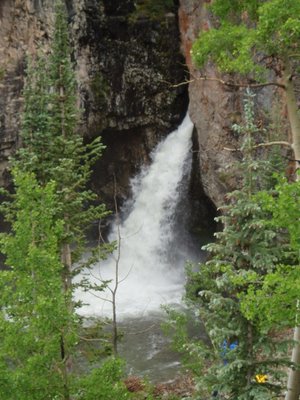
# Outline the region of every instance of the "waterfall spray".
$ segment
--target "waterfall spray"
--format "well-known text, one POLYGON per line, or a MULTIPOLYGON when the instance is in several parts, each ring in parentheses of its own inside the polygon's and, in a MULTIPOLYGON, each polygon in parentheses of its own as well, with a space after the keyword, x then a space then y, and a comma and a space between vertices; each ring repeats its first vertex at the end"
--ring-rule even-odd
MULTIPOLYGON (((156 148, 151 155, 152 162, 150 166, 143 168, 137 177, 132 180, 132 198, 124 208, 131 208, 119 225, 113 227, 109 239, 114 241, 117 237, 119 228, 120 238, 119 284, 117 296, 117 310, 119 318, 129 315, 143 315, 149 312, 159 310, 161 304, 180 303, 184 285, 184 258, 180 244, 175 241, 174 228, 176 207, 182 194, 181 189, 182 180, 188 177, 191 166, 191 138, 193 126, 188 114, 178 129, 169 134, 156 148)), ((82 292, 77 295, 86 304, 79 310, 82 315, 111 316, 111 303, 100 299, 89 292, 82 292)), ((109 260, 102 261, 95 265, 89 278, 91 282, 114 279, 115 263, 112 256, 109 260)), ((100 294, 102 298, 111 298, 108 290, 100 294)))

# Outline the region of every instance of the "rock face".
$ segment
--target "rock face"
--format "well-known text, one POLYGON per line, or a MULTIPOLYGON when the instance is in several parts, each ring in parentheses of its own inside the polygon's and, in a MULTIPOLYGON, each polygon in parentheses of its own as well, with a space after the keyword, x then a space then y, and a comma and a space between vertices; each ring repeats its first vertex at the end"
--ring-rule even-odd
MULTIPOLYGON (((217 207, 224 203, 224 196, 227 192, 237 187, 236 179, 230 174, 230 167, 235 160, 236 154, 225 149, 228 148, 236 148, 238 137, 232 129, 232 125, 241 121, 243 106, 244 89, 225 86, 216 80, 220 78, 227 80, 218 74, 211 64, 206 69, 204 74, 213 80, 200 80, 200 72, 193 66, 190 53, 192 44, 198 36, 200 30, 206 30, 210 28, 213 22, 212 16, 206 7, 210 0, 180 0, 179 21, 182 50, 189 68, 191 79, 189 86, 189 113, 195 125, 199 147, 198 160, 199 171, 204 191, 217 207)), ((271 109, 272 90, 267 87, 256 91, 256 98, 257 108, 263 118, 264 110, 271 109)))
MULTIPOLYGON (((170 82, 183 81, 185 73, 179 47, 179 34, 176 6, 173 12, 164 12, 159 16, 151 17, 137 14, 133 0, 66 0, 76 72, 78 79, 78 98, 83 111, 81 129, 87 141, 101 134, 107 147, 101 160, 96 166, 93 181, 94 187, 109 204, 112 198, 113 186, 113 175, 116 175, 118 196, 122 196, 128 193, 128 180, 141 164, 147 161, 151 150, 161 137, 173 129, 184 115, 188 104, 187 87, 171 88, 170 82)), ((0 145, 0 184, 7 184, 7 157, 15 151, 19 141, 20 114, 22 107, 22 90, 24 77, 25 55, 35 53, 38 47, 47 48, 53 29, 53 0, 1 0, 0 5, 0 145)))
MULTIPOLYGON (((223 203, 224 194, 235 186, 236 182, 227 171, 234 158, 235 154, 227 151, 223 147, 234 147, 237 139, 230 126, 241 118, 243 92, 237 89, 229 89, 214 81, 202 81, 197 79, 200 75, 191 62, 190 49, 200 29, 208 29, 211 24, 211 16, 205 7, 209 0, 180 0, 179 9, 175 5, 173 10, 164 10, 158 15, 148 15, 144 12, 138 12, 136 6, 141 1, 127 0, 66 0, 72 47, 78 83, 78 100, 82 110, 81 130, 87 142, 100 135, 107 146, 102 158, 95 166, 92 181, 93 188, 107 204, 109 208, 113 208, 114 176, 117 182, 117 198, 127 197, 129 190, 129 180, 141 166, 149 161, 149 153, 161 138, 177 126, 186 111, 189 97, 189 112, 197 130, 194 136, 194 163, 191 196, 194 220, 211 220, 214 212, 212 204, 218 206, 223 203), (180 83, 186 79, 186 65, 194 82, 172 88, 171 83, 180 83)), ((27 54, 35 54, 39 46, 47 50, 53 31, 53 0, 1 0, 0 8, 0 183, 8 184, 7 159, 19 145, 20 114, 22 109, 22 91, 27 54)), ((211 66, 206 70, 207 76, 216 77, 216 71, 211 66)), ((262 90, 261 97, 268 98, 262 90)))
MULTIPOLYGON (((186 0, 181 0, 179 12, 179 20, 181 35, 182 52, 184 53, 187 64, 189 68, 192 82, 189 85, 189 92, 190 100, 189 113, 196 127, 199 146, 198 160, 201 178, 205 192, 212 201, 218 206, 223 203, 223 196, 230 188, 231 182, 226 180, 226 170, 233 160, 233 154, 223 149, 225 147, 232 147, 235 139, 231 130, 231 124, 235 122, 234 118, 239 118, 241 110, 241 99, 238 91, 226 88, 219 83, 214 81, 210 81, 196 80, 201 76, 198 70, 193 66, 190 53, 191 48, 193 43, 198 36, 200 30, 209 28, 211 24, 209 12, 205 6, 208 1, 186 0)), ((213 67, 208 67, 206 71, 208 77, 216 77, 216 73, 213 67)))
MULTIPOLYGON (((216 81, 199 81, 200 74, 191 63, 190 49, 200 30, 210 28, 212 19, 206 7, 210 0, 180 0, 179 6, 161 11, 159 16, 137 11, 137 6, 146 2, 130 0, 65 0, 67 5, 73 55, 78 83, 78 100, 82 109, 82 122, 79 128, 88 142, 100 134, 107 147, 102 157, 95 167, 92 182, 93 187, 112 209, 114 189, 114 175, 117 182, 117 196, 121 198, 127 196, 129 189, 129 178, 135 174, 141 165, 149 161, 149 153, 161 138, 177 126, 187 109, 189 96, 189 112, 197 130, 194 139, 194 166, 192 188, 192 200, 201 220, 207 214, 211 220, 212 202, 217 206, 222 204, 225 193, 235 187, 236 182, 227 169, 236 155, 223 148, 235 146, 237 138, 231 128, 232 124, 241 121, 243 90, 226 87, 216 81), (186 65, 189 70, 192 81, 189 85, 172 87, 172 83, 180 83, 186 79, 186 65)), ((25 54, 35 54, 39 46, 46 50, 53 32, 53 0, 1 0, 0 8, 0 184, 8 184, 7 160, 19 144, 20 115, 23 101, 21 96, 24 78, 25 54)), ((271 97, 269 89, 259 91, 258 103, 267 109, 271 97)), ((217 74, 213 67, 209 66, 206 71, 207 76, 214 78, 217 74)))

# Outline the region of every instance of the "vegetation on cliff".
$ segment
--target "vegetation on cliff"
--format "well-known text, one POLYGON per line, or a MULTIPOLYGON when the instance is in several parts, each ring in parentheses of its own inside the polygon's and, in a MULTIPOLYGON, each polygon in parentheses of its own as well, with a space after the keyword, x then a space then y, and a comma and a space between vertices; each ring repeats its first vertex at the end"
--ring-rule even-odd
MULTIPOLYGON (((291 145, 295 158, 295 170, 300 166, 300 119, 298 111, 296 91, 298 74, 298 69, 300 30, 300 3, 294 1, 270 0, 262 2, 258 0, 237 1, 217 0, 211 6, 212 10, 218 18, 217 27, 201 32, 192 49, 192 56, 196 65, 201 68, 210 61, 216 64, 220 71, 227 73, 238 73, 245 77, 248 85, 252 87, 260 87, 266 85, 274 85, 284 91, 285 98, 292 137, 291 145)), ((237 87, 239 82, 233 82, 237 87)))
MULTIPOLYGON (((24 93, 25 105, 22 132, 23 146, 11 164, 15 191, 10 202, 4 203, 2 208, 11 227, 11 233, 1 235, 0 243, 8 268, 0 273, 0 329, 2 336, 0 347, 0 395, 3 400, 51 400, 58 399, 71 400, 180 398, 174 395, 167 396, 138 380, 124 381, 123 362, 114 359, 88 366, 87 371, 82 371, 76 360, 77 351, 84 331, 73 300, 74 287, 71 280, 83 266, 79 263, 85 246, 84 233, 90 222, 107 214, 103 205, 90 205, 97 201, 96 196, 86 188, 93 165, 104 149, 99 138, 86 147, 77 128, 76 84, 70 54, 66 18, 62 2, 57 2, 54 36, 50 55, 41 55, 29 63, 24 93)), ((262 131, 255 121, 253 95, 247 91, 244 122, 232 128, 240 138, 239 153, 241 157, 236 173, 241 186, 228 195, 218 220, 224 229, 216 234, 216 241, 206 246, 210 258, 199 266, 190 266, 187 288, 187 301, 196 316, 204 323, 207 333, 207 341, 192 341, 181 332, 175 338, 180 349, 186 353, 186 359, 196 376, 196 400, 214 398, 241 400, 269 400, 282 397, 286 379, 286 366, 293 366, 286 400, 299 398, 299 348, 295 347, 296 358, 288 362, 288 344, 282 340, 282 332, 292 327, 298 311, 300 234, 299 211, 300 188, 297 173, 290 183, 284 178, 270 175, 270 162, 260 159, 262 131)), ((212 7, 219 19, 219 26, 201 34, 193 49, 194 60, 200 68, 209 60, 216 62, 223 71, 250 75, 252 87, 273 84, 285 92, 293 140, 296 171, 300 156, 299 142, 300 128, 294 84, 297 73, 298 42, 300 38, 299 3, 290 1, 227 1, 215 0, 212 7), (274 70, 274 82, 268 82, 264 67, 274 70)), ((145 0, 138 3, 137 12, 154 19, 172 8, 174 3, 168 0, 151 2, 145 0)), ((182 330, 182 317, 173 311, 169 314, 182 330)), ((105 83, 99 78, 97 90, 105 83)))
POLYGON ((174 0, 140 0, 136 2, 136 8, 131 17, 132 19, 143 18, 149 18, 153 20, 162 20, 165 18, 165 14, 169 12, 174 12, 174 0))
MULTIPOLYGON (((91 222, 108 214, 103 205, 92 205, 97 197, 86 188, 91 172, 91 167, 101 154, 103 147, 99 138, 86 147, 83 143, 83 138, 77 130, 78 116, 75 79, 68 40, 68 28, 63 3, 59 0, 56 4, 55 29, 50 55, 41 55, 29 65, 24 93, 25 103, 22 133, 23 146, 11 163, 15 186, 13 201, 4 204, 3 210, 12 227, 11 233, 1 236, 1 250, 6 256, 8 270, 0 274, 1 290, 0 298, 1 304, 0 327, 2 338, 0 349, 1 381, 1 399, 66 399, 82 398, 92 388, 86 387, 92 378, 87 379, 81 372, 80 387, 76 370, 75 351, 80 340, 79 328, 82 322, 76 313, 76 306, 73 301, 74 286, 71 279, 83 268, 79 261, 85 248, 84 232, 91 222)), ((107 384, 107 391, 113 392, 114 381, 120 374, 121 368, 114 359, 110 364, 110 369, 119 371, 107 384)), ((97 369, 97 374, 105 376, 105 366, 97 369)), ((118 392, 126 390, 124 384, 118 392)))
MULTIPOLYGON (((209 345, 176 338, 180 348, 187 351, 187 360, 198 373, 200 399, 212 393, 215 398, 232 398, 242 400, 283 398, 286 386, 285 367, 291 365, 285 400, 298 399, 300 394, 299 379, 300 362, 299 341, 299 326, 295 330, 292 362, 288 362, 288 350, 282 339, 282 331, 292 327, 298 316, 299 260, 299 193, 300 127, 296 87, 298 76, 299 41, 300 35, 299 2, 272 0, 263 2, 254 0, 244 1, 215 1, 210 6, 216 17, 215 27, 201 32, 192 49, 192 55, 195 63, 200 69, 210 62, 215 63, 221 72, 227 73, 228 85, 257 88, 274 85, 285 98, 291 133, 291 142, 277 141, 263 143, 260 134, 260 128, 255 125, 253 112, 246 103, 244 124, 233 128, 245 138, 239 151, 244 155, 239 168, 245 173, 239 189, 227 195, 227 202, 220 210, 222 214, 219 219, 224 227, 223 231, 216 234, 216 242, 205 247, 210 254, 208 262, 199 266, 199 271, 191 268, 188 289, 188 300, 206 326, 209 345), (267 169, 255 156, 261 147, 289 146, 293 151, 294 174, 289 181, 277 176, 277 185, 265 178, 267 169)), ((174 323, 183 323, 178 315, 172 314, 174 323)), ((201 79, 207 79, 204 73, 201 79)))

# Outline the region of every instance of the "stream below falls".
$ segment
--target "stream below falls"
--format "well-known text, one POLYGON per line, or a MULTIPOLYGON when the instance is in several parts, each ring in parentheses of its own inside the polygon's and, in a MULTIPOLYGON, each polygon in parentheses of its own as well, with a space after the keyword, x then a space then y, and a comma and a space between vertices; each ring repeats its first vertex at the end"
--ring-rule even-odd
POLYGON ((200 245, 195 243, 189 234, 186 227, 190 212, 187 200, 192 160, 192 137, 193 125, 188 114, 178 129, 169 134, 156 148, 151 155, 152 162, 150 166, 142 168, 141 172, 131 181, 132 196, 124 205, 120 213, 120 220, 112 225, 109 241, 117 240, 120 248, 108 259, 95 264, 91 270, 84 273, 85 277, 93 284, 99 284, 104 281, 110 281, 109 288, 100 293, 77 291, 76 295, 84 304, 78 312, 85 317, 112 317, 111 293, 117 280, 118 286, 116 297, 118 326, 124 335, 119 345, 120 355, 125 358, 130 374, 146 376, 152 382, 173 380, 180 369, 180 357, 170 349, 170 339, 162 335, 161 324, 167 315, 161 310, 161 305, 181 306, 185 280, 185 264, 187 260, 197 261, 201 258, 200 245))

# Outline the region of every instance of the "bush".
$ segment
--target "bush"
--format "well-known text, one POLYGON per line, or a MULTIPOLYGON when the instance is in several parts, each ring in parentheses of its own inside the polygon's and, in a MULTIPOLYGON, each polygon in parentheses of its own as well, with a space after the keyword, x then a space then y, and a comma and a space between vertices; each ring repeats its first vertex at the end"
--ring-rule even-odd
POLYGON ((120 360, 110 359, 105 361, 101 367, 93 369, 89 374, 78 380, 75 400, 126 400, 130 398, 130 394, 122 380, 124 363, 120 360))

